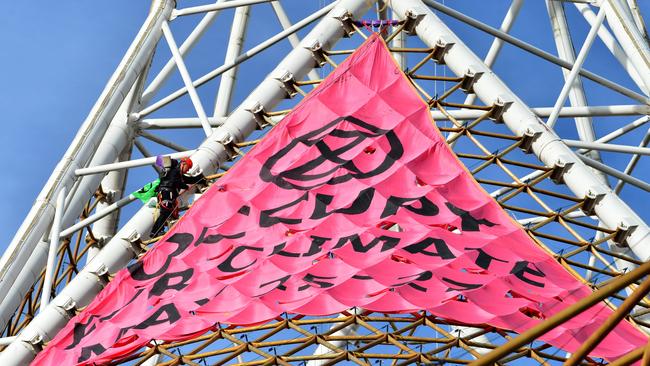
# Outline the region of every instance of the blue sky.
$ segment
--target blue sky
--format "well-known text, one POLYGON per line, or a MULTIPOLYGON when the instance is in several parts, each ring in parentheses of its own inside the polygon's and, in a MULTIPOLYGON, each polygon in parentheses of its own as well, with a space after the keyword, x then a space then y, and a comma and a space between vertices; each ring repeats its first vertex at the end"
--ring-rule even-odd
POLYGON ((5 160, 0 179, 0 191, 3 195, 0 205, 0 249, 3 250, 11 239, 52 170, 64 153, 70 142, 140 27, 148 11, 150 1, 112 0, 108 2, 64 1, 56 3, 29 1, 5 2, 0 16, 0 43, 4 49, 0 64, 0 106, 3 131, 0 135, 0 151, 5 160))
MULTIPOLYGON (((5 50, 0 61, 0 109, 2 113, 3 132, 0 136, 0 153, 5 159, 0 187, 4 197, 0 202, 0 251, 6 247, 56 164, 63 154, 144 20, 150 4, 150 0, 113 0, 108 2, 61 1, 52 6, 43 2, 6 2, 0 15, 0 42, 5 50)), ((507 45, 495 68, 498 74, 526 73, 531 83, 512 87, 528 102, 537 106, 552 106, 562 83, 549 81, 547 71, 539 71, 542 63, 531 56, 522 57, 520 52, 507 45), (539 85, 553 87, 551 94, 539 85)), ((514 33, 553 53, 555 49, 548 28, 548 19, 542 1, 526 3, 513 29, 514 33), (536 32, 546 37, 535 38, 536 32)), ((448 5, 458 9, 470 9, 475 14, 490 17, 490 23, 497 26, 504 11, 511 2, 506 0, 476 1, 447 1, 448 5)), ((589 59, 586 66, 615 80, 631 86, 625 75, 608 70, 609 62, 593 62, 601 56, 611 58, 601 45, 597 44, 592 52, 598 57, 589 59)), ((479 43, 490 38, 467 27, 453 28, 481 57, 488 48, 479 43)), ((251 32, 245 48, 249 48, 264 39, 263 35, 251 32)), ((589 28, 585 27, 574 30, 574 35, 581 41, 589 28)), ((593 104, 605 104, 609 94, 589 96, 601 100, 593 104)), ((627 191, 629 201, 642 191, 635 189, 627 191)), ((269 59, 279 59, 283 55, 279 52, 270 52, 269 59)), ((307 3, 315 9, 324 2, 315 0, 307 3)), ((641 2, 646 13, 650 12, 650 3, 641 2)), ((241 100, 246 92, 240 90, 234 99, 241 100)), ((177 43, 184 38, 181 30, 177 36, 177 43)), ((572 8, 569 17, 579 16, 572 8)), ((181 5, 187 6, 193 3, 180 1, 181 5)), ((449 25, 458 26, 458 22, 452 21, 449 25)))

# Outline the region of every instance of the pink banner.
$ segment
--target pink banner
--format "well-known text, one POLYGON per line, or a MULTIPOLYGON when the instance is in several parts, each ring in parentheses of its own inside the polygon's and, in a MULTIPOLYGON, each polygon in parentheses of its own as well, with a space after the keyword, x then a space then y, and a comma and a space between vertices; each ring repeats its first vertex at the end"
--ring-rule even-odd
MULTIPOLYGON (((101 363, 128 355, 153 339, 184 340, 218 327, 218 323, 259 324, 287 312, 309 315, 333 314, 354 307, 383 312, 409 312, 425 309, 438 316, 469 324, 485 324, 521 332, 591 293, 530 238, 473 179, 450 150, 434 125, 427 107, 394 62, 380 37, 372 36, 305 99, 221 180, 217 182, 141 261, 120 272, 86 309, 74 318, 33 362, 37 365, 101 363)), ((600 303, 544 336, 542 340, 572 353, 612 311, 600 303)), ((623 321, 592 353, 612 360, 647 342, 645 337, 629 323, 623 321)))

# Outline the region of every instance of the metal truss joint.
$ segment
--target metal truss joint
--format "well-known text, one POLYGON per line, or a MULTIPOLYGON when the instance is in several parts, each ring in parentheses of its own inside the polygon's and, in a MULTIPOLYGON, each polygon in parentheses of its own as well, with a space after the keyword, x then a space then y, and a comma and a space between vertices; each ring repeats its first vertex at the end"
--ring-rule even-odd
POLYGON ((570 169, 575 163, 563 156, 559 156, 551 171, 550 177, 553 182, 557 184, 562 184, 564 181, 564 176, 570 169))
POLYGON ((108 268, 105 263, 98 263, 95 268, 90 270, 90 273, 98 277, 98 278, 102 283, 102 285, 104 285, 111 281, 110 280, 109 276, 110 276, 108 268))
POLYGON ((127 249, 133 253, 132 257, 135 258, 142 252, 144 246, 141 235, 138 231, 134 229, 125 239, 128 243, 127 249))
POLYGON ((115 190, 105 190, 104 193, 103 199, 106 204, 111 204, 115 202, 116 201, 117 193, 115 190))
POLYGON ((407 10, 405 14, 404 24, 403 27, 403 31, 410 35, 416 35, 416 27, 425 16, 425 14, 416 13, 414 10, 407 10))
POLYGON ((37 332, 36 331, 33 335, 29 336, 23 341, 26 345, 29 348, 36 354, 43 350, 44 343, 44 339, 43 335, 37 332))
POLYGON ((582 204, 581 209, 585 214, 587 216, 591 216, 595 214, 595 208, 598 203, 606 196, 606 192, 602 191, 602 188, 598 187, 590 187, 584 197, 582 204))
POLYGON ((624 218, 618 226, 614 235, 612 239, 613 242, 622 247, 629 247, 627 240, 633 232, 637 229, 638 225, 634 224, 631 224, 629 219, 624 218))
POLYGON ((236 157, 239 155, 239 150, 235 144, 235 139, 231 133, 223 129, 217 129, 214 134, 215 135, 214 140, 223 146, 228 156, 228 160, 232 161, 236 157))
POLYGON ((513 103, 513 100, 507 95, 499 95, 493 103, 489 118, 497 123, 504 123, 503 115, 513 103))
POLYGON ((348 38, 355 33, 355 28, 353 22, 353 17, 351 13, 346 9, 340 8, 337 13, 334 14, 334 18, 340 21, 342 27, 344 32, 343 37, 348 38))
POLYGON ((321 42, 317 40, 309 46, 307 47, 306 47, 311 53, 315 61, 316 67, 320 68, 324 66, 327 62, 327 60, 321 42))
POLYGON ((245 109, 252 114, 255 121, 257 125, 256 129, 261 130, 268 126, 273 124, 267 117, 266 111, 263 105, 259 102, 255 102, 251 108, 245 109))
POLYGON ((447 39, 447 37, 441 35, 437 40, 433 49, 431 58, 437 63, 444 66, 445 62, 444 57, 449 50, 455 43, 447 39))
POLYGON ((483 71, 479 71, 478 67, 471 65, 466 71, 461 81, 460 89, 469 94, 474 92, 473 87, 476 81, 483 75, 483 71))
POLYGON ((65 315, 69 320, 76 315, 77 308, 77 304, 75 300, 70 297, 61 298, 60 294, 54 301, 53 305, 62 310, 62 314, 65 315))
POLYGON ((523 134, 520 141, 519 147, 524 153, 528 154, 532 153, 532 146, 535 141, 542 135, 543 129, 539 125, 535 124, 530 124, 526 129, 523 134))
POLYGON ((282 88, 286 93, 288 98, 293 98, 298 92, 296 88, 296 82, 293 73, 285 69, 280 76, 275 78, 277 80, 281 83, 282 88))

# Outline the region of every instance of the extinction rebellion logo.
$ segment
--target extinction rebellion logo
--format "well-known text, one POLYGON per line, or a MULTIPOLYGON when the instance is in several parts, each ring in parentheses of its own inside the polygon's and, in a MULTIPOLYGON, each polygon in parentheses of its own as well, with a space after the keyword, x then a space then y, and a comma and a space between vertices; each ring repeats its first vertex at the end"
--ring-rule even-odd
POLYGON ((288 145, 270 157, 263 165, 260 176, 263 181, 271 182, 285 189, 309 190, 325 184, 333 185, 346 182, 352 179, 362 179, 379 175, 387 171, 404 153, 403 146, 394 131, 381 129, 352 116, 338 118, 318 129, 292 140, 288 145), (369 138, 379 137, 384 135, 390 145, 390 149, 381 163, 377 166, 365 171, 357 167, 352 160, 346 159, 345 155, 369 138), (321 155, 299 166, 274 174, 273 170, 283 158, 291 156, 292 152, 300 143, 309 146, 316 146, 321 155), (342 142, 341 146, 331 147, 325 141, 325 137, 330 137, 342 142), (345 169, 348 173, 331 177, 340 168, 345 169), (345 130, 338 126, 347 124, 341 122, 349 122, 350 126, 356 128, 345 130), (331 162, 330 167, 326 167, 326 162, 331 162))

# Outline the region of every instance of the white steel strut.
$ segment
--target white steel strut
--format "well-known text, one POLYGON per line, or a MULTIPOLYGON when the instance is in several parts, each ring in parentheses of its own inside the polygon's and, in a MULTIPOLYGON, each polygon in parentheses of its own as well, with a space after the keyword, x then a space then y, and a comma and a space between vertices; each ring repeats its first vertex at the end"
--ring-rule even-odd
MULTIPOLYGON (((101 177, 90 185, 88 194, 84 199, 82 186, 72 189, 75 179, 75 170, 87 165, 93 156, 104 163, 114 161, 123 148, 113 151, 111 143, 99 145, 117 111, 139 76, 145 68, 161 34, 161 22, 169 17, 173 8, 171 0, 159 0, 154 3, 150 14, 96 103, 81 127, 70 147, 56 168, 36 200, 34 205, 0 260, 0 303, 4 304, 5 297, 23 269, 39 273, 44 263, 44 252, 39 251, 32 264, 40 265, 38 270, 26 266, 28 260, 51 223, 54 213, 54 201, 59 191, 65 188, 68 192, 75 192, 75 203, 68 203, 69 212, 76 211, 72 207, 76 204, 82 206, 95 190, 101 177)), ((125 144, 128 139, 122 138, 113 140, 112 144, 125 144)), ((7 313, 3 311, 0 315, 3 324, 7 317, 7 313)), ((69 222, 64 216, 63 225, 69 222)))
MULTIPOLYGON (((614 229, 622 227, 636 227, 627 240, 628 245, 637 256, 644 261, 650 258, 650 229, 636 213, 632 210, 608 187, 603 184, 600 180, 562 140, 537 117, 523 101, 516 95, 494 74, 482 62, 430 9, 419 0, 404 0, 390 4, 397 13, 403 15, 408 11, 425 15, 417 26, 417 33, 428 46, 434 47, 440 39, 453 44, 444 55, 444 61, 455 74, 461 76, 471 67, 483 68, 484 74, 472 87, 479 99, 488 105, 494 103, 497 97, 506 98, 513 103, 503 114, 504 123, 519 137, 528 131, 533 130, 539 133, 539 137, 532 142, 532 150, 544 164, 550 167, 560 164, 570 164, 571 168, 564 173, 563 178, 566 185, 580 198, 586 197, 590 190, 604 194, 603 199, 596 204, 595 211, 600 220, 608 227, 614 229)), ((434 4, 433 0, 423 0, 428 4, 434 4)))
MULTIPOLYGON (((125 169, 152 164, 156 160, 138 136, 174 150, 173 157, 190 156, 207 176, 231 158, 228 146, 244 140, 257 126, 252 110, 259 108, 270 110, 288 96, 280 79, 300 80, 308 74, 311 80, 319 79, 313 68, 316 63, 312 49, 316 46, 328 51, 344 33, 340 17, 348 15, 354 18, 362 15, 376 2, 367 0, 341 0, 292 25, 278 0, 218 0, 212 4, 175 10, 173 0, 155 0, 150 14, 68 151, 39 196, 36 203, 0 261, 0 325, 5 326, 44 268, 49 274, 53 266, 46 263, 49 248, 57 242, 48 232, 64 238, 93 223, 93 232, 104 247, 91 248, 87 255, 88 265, 49 303, 42 301, 40 312, 18 336, 0 339, 0 346, 11 344, 0 356, 1 365, 21 365, 29 363, 44 342, 52 339, 79 307, 87 305, 104 286, 105 275, 116 272, 141 253, 140 241, 148 238, 155 211, 153 207, 144 206, 117 232, 118 209, 135 200, 133 196, 123 197, 125 169), (183 60, 222 10, 234 8, 234 14, 224 65, 193 81, 183 60), (294 49, 263 82, 228 117, 239 65, 287 37, 294 49), (272 8, 282 27, 281 32, 242 53, 247 25, 253 6, 272 8), (153 129, 202 128, 208 137, 195 151, 155 134, 153 129), (145 90, 143 86, 153 51, 164 34, 173 55, 145 90), (152 114, 183 95, 189 95, 198 117, 164 118, 152 114), (173 18, 206 13, 186 40, 178 46, 168 25, 173 18), (206 113, 197 94, 197 88, 218 76, 222 77, 212 113, 206 113), (100 185, 111 199, 98 204, 94 215, 75 223, 84 205, 100 185), (180 71, 185 86, 153 103, 149 103, 176 68, 180 71), (60 226, 54 223, 54 199, 68 191, 60 226), (300 42, 295 33, 327 13, 322 21, 300 42), (129 160, 133 142, 146 158, 129 160)), ((483 72, 464 103, 471 104, 476 96, 488 106, 498 100, 512 102, 502 115, 506 126, 518 136, 535 132, 532 151, 547 167, 570 166, 563 174, 562 179, 578 198, 595 193, 604 197, 595 204, 595 215, 575 212, 566 216, 574 218, 587 216, 612 229, 633 229, 626 242, 639 259, 646 260, 650 257, 650 229, 616 194, 626 183, 650 191, 650 184, 631 176, 640 156, 649 154, 650 131, 636 146, 608 143, 649 122, 650 100, 647 94, 650 84, 649 53, 645 28, 632 0, 605 0, 597 18, 586 3, 574 4, 592 26, 589 42, 598 35, 630 75, 643 94, 582 68, 584 58, 576 60, 561 2, 556 0, 546 0, 559 53, 557 57, 507 34, 524 0, 514 0, 498 30, 432 0, 387 0, 378 3, 391 6, 393 19, 406 19, 408 14, 422 15, 414 31, 429 48, 441 43, 453 44, 444 53, 443 60, 452 72, 461 77, 469 70, 483 72), (563 68, 566 86, 555 107, 528 107, 490 70, 502 43, 508 42, 563 68), (495 36, 486 61, 481 61, 428 7, 434 8, 495 36), (579 78, 586 77, 641 104, 589 106, 579 78), (552 125, 558 118, 575 117, 580 140, 563 140, 539 118, 551 117, 552 125), (594 132, 594 125, 638 115, 644 116, 600 138, 594 132), (599 161, 597 151, 626 153, 627 168, 615 169, 599 161), (620 179, 613 192, 591 167, 620 179), (598 24, 605 15, 613 34, 598 24), (571 102, 571 107, 562 107, 567 94, 571 102), (599 116, 611 117, 607 121, 590 119, 599 116)), ((466 121, 481 117, 485 110, 455 109, 444 112, 432 111, 433 119, 466 121)), ((406 47, 406 34, 402 31, 393 40, 392 47, 406 47)), ((394 52, 402 67, 409 67, 406 53, 394 52)), ((493 193, 494 198, 511 192, 513 188, 504 186, 493 193)), ((519 221, 532 224, 545 220, 543 215, 519 221)), ((544 174, 538 170, 519 180, 525 182, 544 174)), ((348 335, 356 330, 350 325, 334 335, 348 335)), ((267 118, 276 123, 283 117, 279 113, 267 118)), ((47 275, 42 299, 51 287, 47 275)), ((316 354, 329 352, 328 347, 320 346, 316 354)), ((556 128, 563 127, 564 121, 558 121, 556 128)), ((384 7, 382 19, 388 14, 384 7)))
MULTIPOLYGON (((136 243, 141 239, 148 238, 153 221, 153 209, 146 205, 134 215, 115 236, 71 282, 25 327, 16 340, 9 345, 0 355, 0 365, 24 365, 34 358, 42 342, 52 339, 71 317, 71 311, 88 304, 103 287, 102 279, 105 274, 115 272, 125 266, 138 252, 136 243)), ((341 0, 330 12, 309 34, 302 42, 300 47, 294 49, 278 66, 229 117, 224 124, 205 141, 192 156, 193 161, 207 174, 216 170, 221 163, 230 159, 226 147, 230 143, 242 140, 255 129, 256 121, 249 109, 255 105, 262 105, 270 109, 286 97, 286 91, 276 78, 290 72, 296 79, 300 79, 316 66, 310 47, 317 43, 327 50, 346 32, 337 16, 348 14, 354 17, 365 13, 371 5, 364 0, 341 0)), ((163 18, 159 23, 160 28, 167 20, 163 18)))

